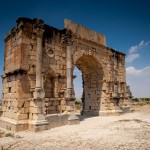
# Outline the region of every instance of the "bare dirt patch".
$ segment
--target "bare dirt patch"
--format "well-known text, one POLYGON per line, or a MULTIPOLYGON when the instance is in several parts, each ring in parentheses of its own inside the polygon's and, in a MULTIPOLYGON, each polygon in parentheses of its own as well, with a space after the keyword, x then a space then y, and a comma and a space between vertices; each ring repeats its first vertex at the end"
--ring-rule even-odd
POLYGON ((51 130, 36 133, 27 131, 15 133, 13 137, 4 137, 0 139, 0 149, 23 150, 81 150, 85 149, 88 150, 97 150, 95 149, 102 150, 112 149, 123 150, 149 150, 150 148, 150 105, 143 106, 134 106, 134 112, 126 114, 119 116, 108 116, 90 117, 92 118, 82 116, 80 125, 65 126, 51 129, 51 130))

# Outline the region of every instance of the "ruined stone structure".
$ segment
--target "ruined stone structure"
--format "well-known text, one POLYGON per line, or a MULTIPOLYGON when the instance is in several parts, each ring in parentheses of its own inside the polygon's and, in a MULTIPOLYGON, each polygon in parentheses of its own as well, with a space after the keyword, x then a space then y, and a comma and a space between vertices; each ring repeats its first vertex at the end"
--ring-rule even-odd
POLYGON ((129 100, 132 96, 129 88, 126 84, 125 67, 125 54, 124 54, 106 46, 106 40, 105 36, 82 26, 65 19, 64 29, 60 30, 45 24, 41 19, 30 19, 21 17, 17 21, 17 26, 12 29, 5 38, 5 57, 4 74, 2 75, 3 83, 3 114, 0 120, 0 126, 13 131, 30 130, 35 131, 47 129, 58 126, 69 124, 79 123, 79 119, 75 115, 75 98, 73 80, 75 77, 73 74, 74 66, 77 66, 82 73, 83 83, 83 94, 82 98, 83 104, 82 114, 87 115, 102 115, 117 114, 129 110, 130 106, 129 100))

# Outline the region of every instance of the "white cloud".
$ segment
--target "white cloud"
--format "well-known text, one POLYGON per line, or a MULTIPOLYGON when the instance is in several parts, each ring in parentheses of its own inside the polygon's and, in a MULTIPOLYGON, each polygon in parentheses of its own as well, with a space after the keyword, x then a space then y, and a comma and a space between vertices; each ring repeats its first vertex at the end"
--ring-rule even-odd
POLYGON ((143 40, 139 43, 139 47, 144 45, 144 40, 143 40))
POLYGON ((139 76, 150 75, 150 66, 146 67, 142 69, 136 69, 135 67, 131 66, 126 68, 126 73, 129 75, 139 76))
POLYGON ((133 46, 129 49, 129 53, 133 53, 137 51, 138 47, 136 44, 135 46, 133 46))
POLYGON ((132 46, 129 48, 129 53, 131 54, 137 52, 139 49, 145 47, 143 46, 148 46, 150 43, 150 41, 145 42, 144 40, 143 40, 139 42, 139 44, 132 46))
POLYGON ((145 46, 146 46, 150 45, 150 41, 146 41, 148 42, 145 42, 145 46))
POLYGON ((132 75, 139 75, 141 72, 141 70, 136 70, 134 67, 130 66, 132 67, 127 67, 126 69, 126 73, 132 75))
MULTIPOLYGON (((145 67, 141 69, 138 69, 133 66, 131 66, 126 68, 126 74, 127 84, 130 85, 131 89, 131 91, 134 97, 150 97, 150 66, 145 67)), ((145 42, 144 40, 143 40, 138 43, 140 44, 135 45, 130 47, 128 56, 126 58, 126 62, 129 63, 136 59, 140 57, 139 52, 139 50, 144 50, 145 47, 150 46, 150 41, 145 42)))
POLYGON ((135 54, 131 54, 126 57, 126 62, 129 62, 127 63, 131 62, 139 57, 140 57, 140 55, 136 53, 135 54))
POLYGON ((150 73, 150 66, 145 67, 141 69, 136 69, 135 67, 131 66, 126 68, 127 78, 127 82, 129 86, 130 84, 131 89, 131 93, 132 92, 134 97, 150 97, 150 91, 149 93, 150 87, 150 77, 149 79, 150 73))
POLYGON ((150 45, 150 41, 144 42, 146 41, 142 40, 139 42, 139 44, 132 46, 129 48, 129 54, 126 58, 126 62, 129 63, 138 58, 139 58, 140 55, 138 53, 139 49, 142 49, 147 46, 150 45))

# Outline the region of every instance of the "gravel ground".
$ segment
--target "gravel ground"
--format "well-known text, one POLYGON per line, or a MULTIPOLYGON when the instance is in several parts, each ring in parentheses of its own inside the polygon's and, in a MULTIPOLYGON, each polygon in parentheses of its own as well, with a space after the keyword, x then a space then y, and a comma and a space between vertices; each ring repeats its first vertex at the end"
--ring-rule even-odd
POLYGON ((74 125, 68 126, 68 125, 51 129, 51 130, 44 131, 36 133, 28 131, 20 132, 14 134, 14 137, 6 137, 0 138, 0 150, 6 150, 4 149, 11 150, 150 150, 150 105, 135 107, 135 112, 122 115, 118 116, 105 116, 93 117, 89 118, 82 116, 80 117, 81 121, 80 125, 74 125))

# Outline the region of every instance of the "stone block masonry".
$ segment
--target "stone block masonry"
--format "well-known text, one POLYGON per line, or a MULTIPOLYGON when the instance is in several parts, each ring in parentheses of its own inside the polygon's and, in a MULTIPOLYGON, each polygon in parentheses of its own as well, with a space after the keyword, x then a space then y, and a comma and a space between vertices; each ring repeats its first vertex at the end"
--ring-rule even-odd
POLYGON ((82 73, 83 83, 83 93, 82 100, 83 104, 82 115, 104 115, 117 114, 129 111, 131 105, 130 100, 132 97, 129 86, 126 85, 125 60, 125 54, 122 53, 106 46, 106 37, 103 35, 87 28, 72 22, 72 21, 65 19, 64 24, 64 29, 60 30, 51 26, 45 24, 43 20, 37 18, 33 19, 25 18, 22 17, 17 19, 17 25, 6 35, 5 40, 4 72, 2 76, 3 88, 2 94, 3 96, 3 102, 2 107, 3 113, 0 119, 0 126, 9 130, 15 131, 28 130, 37 131, 44 130, 59 126, 68 124, 70 125, 79 123, 79 119, 75 113, 75 95, 73 81, 75 77, 73 74, 74 66, 77 66, 82 73))

